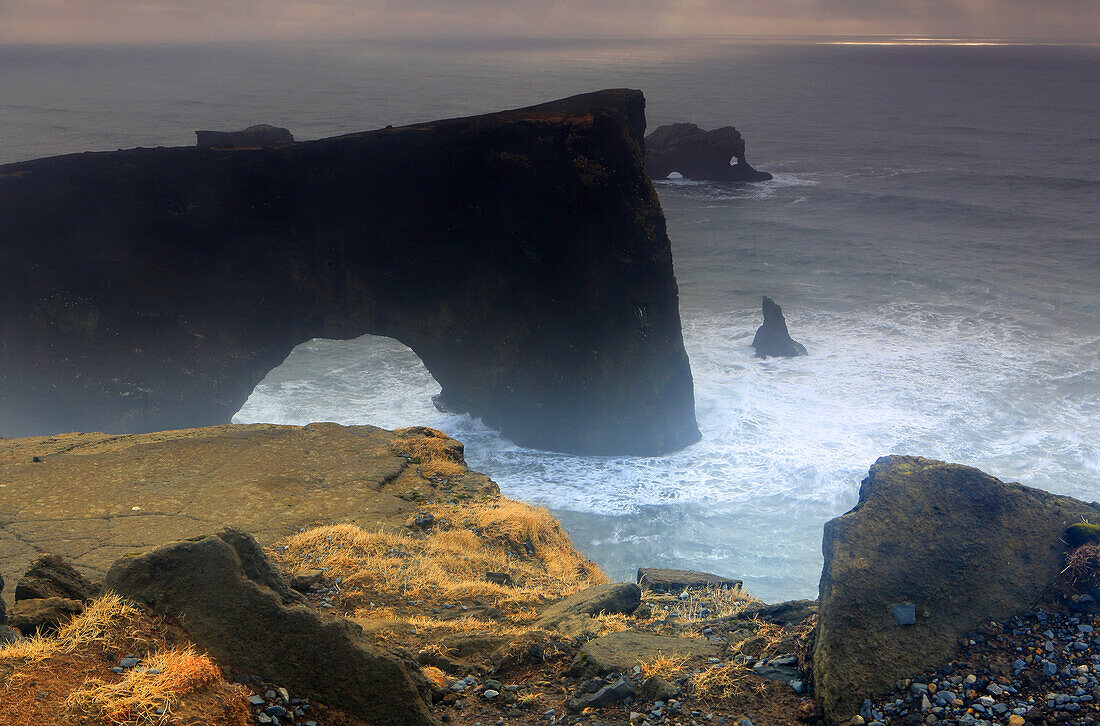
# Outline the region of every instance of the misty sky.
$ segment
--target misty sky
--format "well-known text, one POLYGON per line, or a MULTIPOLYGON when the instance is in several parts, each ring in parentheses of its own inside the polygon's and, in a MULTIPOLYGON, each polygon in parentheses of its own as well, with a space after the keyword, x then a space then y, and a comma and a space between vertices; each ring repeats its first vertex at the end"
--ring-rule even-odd
POLYGON ((424 38, 482 36, 544 37, 909 34, 1092 40, 1100 39, 1100 0, 0 0, 0 42, 157 42, 235 40, 347 38, 424 38))

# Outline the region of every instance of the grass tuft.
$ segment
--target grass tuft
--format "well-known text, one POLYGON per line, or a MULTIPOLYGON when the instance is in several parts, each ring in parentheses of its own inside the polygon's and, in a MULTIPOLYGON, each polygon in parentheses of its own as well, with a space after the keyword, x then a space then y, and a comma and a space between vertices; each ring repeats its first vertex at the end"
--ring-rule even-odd
POLYGON ((669 656, 659 653, 657 658, 648 662, 640 664, 642 678, 647 679, 653 676, 657 676, 669 682, 673 681, 685 672, 688 657, 684 656, 677 657, 669 656))
POLYGON ((132 669, 120 682, 108 683, 96 679, 90 680, 69 696, 64 706, 68 713, 85 718, 91 717, 111 726, 150 726, 163 723, 186 695, 221 682, 220 668, 207 656, 198 653, 190 646, 159 651, 146 658, 142 668, 132 669))
POLYGON ((38 662, 55 655, 68 653, 85 646, 113 641, 123 637, 131 642, 154 641, 154 636, 144 635, 145 628, 138 626, 143 614, 138 607, 113 593, 108 593, 94 600, 87 605, 83 613, 62 625, 54 636, 45 636, 38 634, 27 639, 0 646, 0 661, 17 661, 25 664, 38 662))
POLYGON ((461 475, 467 471, 464 460, 464 448, 460 443, 440 431, 426 427, 419 426, 394 430, 395 436, 390 445, 392 450, 397 454, 405 457, 418 466, 422 476, 430 480, 448 480, 461 475))

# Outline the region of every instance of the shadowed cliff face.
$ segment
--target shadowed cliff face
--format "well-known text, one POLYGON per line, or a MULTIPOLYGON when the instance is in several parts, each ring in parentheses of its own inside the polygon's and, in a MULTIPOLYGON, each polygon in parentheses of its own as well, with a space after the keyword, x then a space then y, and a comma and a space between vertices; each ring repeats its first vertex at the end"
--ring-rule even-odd
POLYGON ((661 208, 643 167, 644 99, 638 91, 618 90, 585 95, 526 109, 258 149, 165 148, 77 154, 0 167, 0 436, 76 430, 139 432, 228 422, 260 379, 298 344, 314 337, 349 338, 368 333, 393 337, 412 348, 441 385, 447 405, 477 415, 520 444, 573 452, 658 454, 698 440, 691 376, 682 340, 671 254, 661 208))

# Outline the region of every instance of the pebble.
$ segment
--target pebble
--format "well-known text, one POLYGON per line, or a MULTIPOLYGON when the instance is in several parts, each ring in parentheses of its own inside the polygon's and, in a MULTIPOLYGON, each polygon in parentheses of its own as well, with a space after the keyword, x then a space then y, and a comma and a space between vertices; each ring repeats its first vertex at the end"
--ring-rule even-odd
POLYGON ((851 724, 874 724, 904 726, 919 724, 940 724, 947 726, 1021 726, 1030 723, 1100 724, 1100 683, 1095 672, 1100 665, 1100 638, 1096 638, 1092 613, 1097 612, 1094 598, 1074 600, 1069 606, 1080 613, 1049 613, 1031 610, 1000 623, 992 623, 965 638, 974 652, 962 651, 954 663, 898 683, 896 692, 873 702, 867 700, 851 724), (984 670, 956 671, 961 660, 970 663, 997 662, 996 657, 987 661, 987 655, 1003 658, 1003 651, 1011 653, 1003 668, 990 673, 984 670))

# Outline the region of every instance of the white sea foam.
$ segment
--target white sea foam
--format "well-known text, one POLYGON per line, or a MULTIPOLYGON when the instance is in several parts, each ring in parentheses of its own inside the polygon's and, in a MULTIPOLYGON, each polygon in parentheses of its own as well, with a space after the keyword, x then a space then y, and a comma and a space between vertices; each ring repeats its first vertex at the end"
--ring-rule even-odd
POLYGON ((579 546, 619 576, 652 559, 738 574, 765 598, 813 594, 818 571, 821 524, 855 504, 859 481, 876 457, 890 453, 916 454, 975 465, 1003 478, 1093 499, 1100 456, 1100 404, 1072 393, 1077 378, 1064 372, 1075 347, 1064 340, 1037 350, 1023 327, 1006 320, 993 327, 953 312, 931 312, 911 303, 883 304, 856 318, 803 310, 797 317, 797 333, 812 355, 793 359, 754 359, 748 342, 759 312, 751 308, 717 315, 686 309, 684 333, 696 383, 697 413, 704 440, 667 457, 582 457, 520 449, 470 418, 438 413, 428 399, 439 388, 413 354, 396 342, 367 336, 351 342, 313 341, 301 347, 256 390, 236 420, 299 423, 320 420, 395 426, 423 423, 439 427, 465 441, 471 465, 492 475, 508 495, 547 505, 562 515, 579 546), (1036 387, 1036 377, 1059 371, 1044 384, 1036 387))

